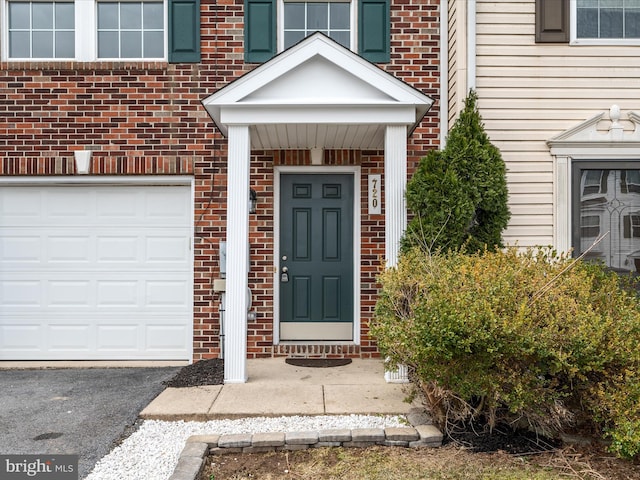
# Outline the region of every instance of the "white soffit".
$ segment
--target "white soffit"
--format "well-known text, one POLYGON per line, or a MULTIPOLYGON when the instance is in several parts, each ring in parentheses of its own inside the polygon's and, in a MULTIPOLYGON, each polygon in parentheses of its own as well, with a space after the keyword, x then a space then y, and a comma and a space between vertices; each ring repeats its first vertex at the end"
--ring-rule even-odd
POLYGON ((384 141, 384 126, 390 124, 407 125, 409 132, 420 122, 433 103, 431 98, 367 61, 320 33, 316 33, 214 93, 203 101, 204 107, 225 136, 229 124, 251 125, 252 148, 382 148, 384 141))

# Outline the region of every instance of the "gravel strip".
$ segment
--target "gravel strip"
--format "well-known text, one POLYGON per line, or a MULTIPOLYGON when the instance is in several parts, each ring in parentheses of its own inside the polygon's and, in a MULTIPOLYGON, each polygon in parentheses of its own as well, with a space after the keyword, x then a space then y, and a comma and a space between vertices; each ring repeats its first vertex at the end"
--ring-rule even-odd
POLYGON ((230 434, 301 431, 318 431, 322 430, 397 427, 406 425, 405 417, 391 416, 348 415, 350 416, 319 416, 307 417, 299 416, 277 417, 256 417, 231 420, 219 420, 203 422, 172 422, 152 420, 144 421, 139 429, 97 463, 94 469, 85 479, 90 480, 166 480, 172 475, 186 441, 191 435, 230 434))

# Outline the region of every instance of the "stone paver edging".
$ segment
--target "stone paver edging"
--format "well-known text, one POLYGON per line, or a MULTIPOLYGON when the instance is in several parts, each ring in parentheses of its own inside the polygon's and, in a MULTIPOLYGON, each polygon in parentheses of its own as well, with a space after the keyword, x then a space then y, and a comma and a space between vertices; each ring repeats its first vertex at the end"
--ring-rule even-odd
POLYGON ((406 416, 411 427, 338 429, 315 431, 261 433, 252 434, 204 435, 196 435, 188 438, 173 474, 169 480, 197 480, 203 468, 208 455, 216 455, 246 453, 261 453, 286 450, 288 451, 322 447, 366 447, 378 445, 416 448, 423 447, 440 447, 444 436, 439 429, 431 424, 429 417, 420 410, 413 410, 406 416))

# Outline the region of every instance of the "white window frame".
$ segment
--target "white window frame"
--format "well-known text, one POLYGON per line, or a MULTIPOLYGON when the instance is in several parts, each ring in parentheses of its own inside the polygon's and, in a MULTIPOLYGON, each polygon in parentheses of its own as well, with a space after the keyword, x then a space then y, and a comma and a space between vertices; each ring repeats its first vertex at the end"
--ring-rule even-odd
MULTIPOLYGON (((277 5, 277 51, 281 53, 284 49, 284 2, 303 3, 328 3, 332 2, 343 3, 347 3, 347 0, 278 0, 277 5)), ((350 51, 357 52, 357 0, 348 0, 350 4, 350 51)))
POLYGON ((592 45, 598 45, 602 46, 611 45, 619 46, 624 45, 628 45, 632 46, 636 45, 640 45, 640 38, 636 39, 612 38, 605 39, 599 38, 592 38, 586 39, 577 37, 577 1, 573 0, 570 3, 570 13, 569 17, 570 21, 570 45, 583 45, 587 46, 592 45))
MULTIPOLYGON (((97 58, 97 4, 99 0, 72 0, 74 4, 75 28, 75 58, 9 58, 8 10, 9 0, 2 0, 0 4, 0 17, 3 23, 0 29, 2 33, 1 44, 1 57, 3 61, 12 62, 49 62, 67 61, 90 62, 98 61, 113 62, 127 62, 168 61, 168 0, 162 0, 164 15, 164 57, 144 58, 97 58)), ((128 0, 104 0, 122 2, 128 0)), ((33 3, 39 0, 28 0, 33 3)), ((138 2, 145 0, 134 0, 138 2)))
MULTIPOLYGON (((0 6, 0 17, 3 23, 0 29, 2 33, 0 40, 2 44, 1 52, 2 52, 2 60, 9 60, 9 4, 12 3, 8 0, 3 0, 0 6)), ((44 61, 48 62, 55 61, 65 61, 74 60, 74 57, 59 57, 43 58, 18 57, 10 59, 10 61, 44 61)), ((74 15, 74 21, 76 25, 74 28, 74 35, 77 35, 77 23, 78 19, 77 15, 74 15)), ((37 0, 24 0, 24 2, 30 4, 39 2, 37 0)), ((56 3, 56 0, 43 0, 44 3, 56 3)), ((75 0, 59 0, 68 3, 75 3, 75 0)), ((75 46, 77 57, 77 38, 75 46)))

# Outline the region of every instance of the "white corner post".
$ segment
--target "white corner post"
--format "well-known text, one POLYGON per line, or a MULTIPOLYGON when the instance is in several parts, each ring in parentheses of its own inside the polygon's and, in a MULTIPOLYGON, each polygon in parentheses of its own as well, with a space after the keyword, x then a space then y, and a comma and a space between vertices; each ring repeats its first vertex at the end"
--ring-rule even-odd
POLYGON ((407 127, 403 125, 390 125, 386 127, 384 160, 385 190, 385 256, 387 266, 393 266, 397 264, 401 238, 406 228, 407 222, 407 215, 405 199, 405 192, 407 180, 407 127))
MULTIPOLYGON (((407 225, 407 213, 405 199, 405 194, 407 179, 407 127, 403 125, 390 125, 386 127, 385 140, 384 165, 385 211, 385 257, 387 267, 397 265, 401 239, 407 225)), ((406 366, 398 365, 396 371, 385 371, 385 380, 389 383, 408 383, 408 374, 406 366)))
POLYGON ((570 182, 570 164, 569 157, 565 156, 557 156, 554 163, 555 177, 555 217, 554 221, 555 229, 555 247, 560 252, 568 252, 571 246, 571 231, 570 227, 571 223, 570 182))
POLYGON ((229 125, 228 130, 227 214, 227 250, 226 265, 227 269, 226 284, 225 337, 224 383, 245 383, 247 379, 246 365, 247 339, 247 300, 249 244, 249 206, 248 202, 250 162, 250 142, 249 127, 245 125, 229 125))

